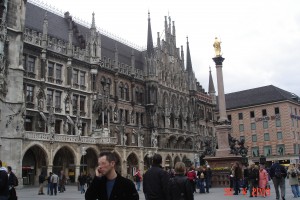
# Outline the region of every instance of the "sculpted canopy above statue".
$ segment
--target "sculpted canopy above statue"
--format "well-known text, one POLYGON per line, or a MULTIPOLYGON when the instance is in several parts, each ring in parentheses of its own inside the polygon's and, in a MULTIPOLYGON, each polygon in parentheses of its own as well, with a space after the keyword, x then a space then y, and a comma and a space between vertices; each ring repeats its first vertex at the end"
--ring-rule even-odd
POLYGON ((213 46, 215 49, 215 53, 216 57, 220 57, 221 55, 221 41, 219 41, 217 37, 215 37, 215 41, 213 45, 213 46))

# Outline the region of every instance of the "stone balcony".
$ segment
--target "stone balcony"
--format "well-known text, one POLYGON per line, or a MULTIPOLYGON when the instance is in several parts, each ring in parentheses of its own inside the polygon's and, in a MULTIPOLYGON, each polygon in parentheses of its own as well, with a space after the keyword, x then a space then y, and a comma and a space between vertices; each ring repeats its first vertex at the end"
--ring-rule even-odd
POLYGON ((78 143, 93 144, 112 145, 116 145, 117 143, 117 138, 113 137, 96 137, 84 136, 70 135, 62 134, 58 134, 50 135, 52 134, 42 132, 38 132, 26 131, 24 135, 24 139, 26 140, 41 141, 48 141, 53 143, 56 142, 78 143))

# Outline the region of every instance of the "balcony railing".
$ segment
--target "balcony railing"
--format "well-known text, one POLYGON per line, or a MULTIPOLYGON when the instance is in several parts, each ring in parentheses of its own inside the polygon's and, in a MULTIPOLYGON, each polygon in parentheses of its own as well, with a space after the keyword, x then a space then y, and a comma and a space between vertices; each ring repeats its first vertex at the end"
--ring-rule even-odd
POLYGON ((24 139, 30 140, 41 141, 47 141, 60 142, 77 143, 96 144, 105 144, 116 145, 117 141, 117 138, 113 137, 103 137, 95 138, 88 136, 79 136, 81 137, 74 135, 56 134, 55 133, 53 138, 51 138, 51 134, 47 133, 40 132, 36 132, 26 131, 24 135, 24 139))

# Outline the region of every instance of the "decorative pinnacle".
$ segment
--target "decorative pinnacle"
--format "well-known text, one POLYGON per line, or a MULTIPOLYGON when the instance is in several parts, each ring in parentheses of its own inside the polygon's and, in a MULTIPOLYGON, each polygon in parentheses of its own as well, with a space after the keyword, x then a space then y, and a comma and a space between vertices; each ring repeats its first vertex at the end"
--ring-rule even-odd
POLYGON ((91 28, 95 28, 95 13, 93 11, 92 16, 92 24, 91 28))

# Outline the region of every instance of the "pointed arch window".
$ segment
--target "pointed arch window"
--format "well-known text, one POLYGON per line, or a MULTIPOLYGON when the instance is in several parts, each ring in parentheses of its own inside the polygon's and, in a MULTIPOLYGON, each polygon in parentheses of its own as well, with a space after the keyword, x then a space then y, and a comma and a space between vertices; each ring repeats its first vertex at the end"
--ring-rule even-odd
POLYGON ((136 103, 139 103, 139 87, 136 87, 135 92, 135 97, 136 103))
POLYGON ((106 84, 107 82, 108 94, 111 95, 111 80, 112 79, 108 78, 106 84))
POLYGON ((124 87, 125 99, 127 101, 129 101, 129 88, 127 82, 124 87))
POLYGON ((119 89, 120 99, 124 99, 124 86, 122 82, 120 82, 119 87, 119 89))

